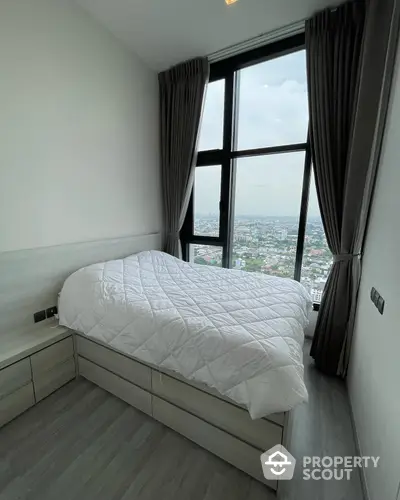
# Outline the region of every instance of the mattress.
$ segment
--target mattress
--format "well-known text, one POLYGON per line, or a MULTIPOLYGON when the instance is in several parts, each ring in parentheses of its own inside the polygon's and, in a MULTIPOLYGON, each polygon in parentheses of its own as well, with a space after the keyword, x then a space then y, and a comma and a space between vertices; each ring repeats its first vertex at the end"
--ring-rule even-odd
POLYGON ((90 265, 72 274, 65 282, 60 295, 59 304, 60 324, 100 341, 141 361, 178 373, 187 379, 203 383, 248 409, 252 418, 260 418, 273 413, 287 411, 308 399, 305 385, 302 349, 304 340, 304 332, 312 306, 311 298, 303 286, 297 281, 241 271, 187 263, 159 251, 145 251, 123 259, 90 265))

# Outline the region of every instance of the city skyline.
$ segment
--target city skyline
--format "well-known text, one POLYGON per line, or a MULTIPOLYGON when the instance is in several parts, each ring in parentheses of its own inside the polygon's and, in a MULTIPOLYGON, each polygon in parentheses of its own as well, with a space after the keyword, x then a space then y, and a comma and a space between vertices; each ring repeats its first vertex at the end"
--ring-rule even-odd
MULTIPOLYGON (((250 272, 258 272, 284 278, 294 278, 297 248, 298 232, 298 217, 293 216, 281 217, 247 217, 235 216, 232 240, 232 260, 231 264, 233 268, 250 272)), ((301 282, 309 292, 315 302, 320 302, 332 262, 332 255, 328 247, 321 219, 317 217, 311 217, 307 221, 301 270, 301 282)), ((222 267, 222 247, 205 245, 191 245, 191 259, 194 263, 222 267)), ((195 218, 195 234, 205 236, 218 236, 219 219, 215 216, 206 218, 199 217, 195 218)))
MULTIPOLYGON (((291 176, 282 175, 278 173, 286 168, 281 164, 281 168, 273 169, 264 168, 265 157, 244 158, 240 161, 252 161, 247 165, 241 162, 242 168, 237 167, 235 201, 235 213, 241 216, 293 216, 300 213, 301 198, 303 184, 304 162, 297 162, 291 168, 291 176), (256 169, 251 167, 256 164, 256 169)), ((217 166, 196 167, 194 189, 194 202, 195 214, 204 215, 218 215, 221 189, 221 167, 217 166)), ((319 217, 320 213, 313 172, 312 172, 309 192, 308 215, 312 217, 319 217)), ((296 154, 304 155, 301 153, 291 153, 283 155, 271 155, 270 158, 292 156, 296 154)))

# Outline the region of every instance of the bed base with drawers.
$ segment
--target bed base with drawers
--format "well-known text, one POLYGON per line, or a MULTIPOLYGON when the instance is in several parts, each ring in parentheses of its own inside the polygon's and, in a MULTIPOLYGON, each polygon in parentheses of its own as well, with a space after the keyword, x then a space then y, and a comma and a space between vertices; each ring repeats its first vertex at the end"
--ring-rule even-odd
POLYGON ((278 482, 265 479, 262 473, 260 454, 278 444, 286 445, 290 423, 290 412, 275 414, 253 421, 246 410, 205 385, 186 380, 175 373, 169 372, 144 363, 76 332, 75 341, 78 371, 79 375, 87 379, 147 414, 256 479, 277 490, 278 482))

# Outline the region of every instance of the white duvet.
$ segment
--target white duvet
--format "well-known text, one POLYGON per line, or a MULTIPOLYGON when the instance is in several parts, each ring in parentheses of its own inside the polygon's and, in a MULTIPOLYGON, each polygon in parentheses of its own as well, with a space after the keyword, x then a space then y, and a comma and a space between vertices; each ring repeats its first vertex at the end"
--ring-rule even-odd
POLYGON ((308 398, 303 378, 302 350, 305 328, 311 308, 311 299, 302 285, 295 281, 240 271, 186 263, 160 251, 146 251, 123 259, 91 265, 76 272, 67 279, 61 292, 59 304, 60 324, 99 340, 142 361, 177 372, 188 379, 204 383, 240 404, 247 407, 252 418, 259 418, 275 412, 287 411, 308 398))

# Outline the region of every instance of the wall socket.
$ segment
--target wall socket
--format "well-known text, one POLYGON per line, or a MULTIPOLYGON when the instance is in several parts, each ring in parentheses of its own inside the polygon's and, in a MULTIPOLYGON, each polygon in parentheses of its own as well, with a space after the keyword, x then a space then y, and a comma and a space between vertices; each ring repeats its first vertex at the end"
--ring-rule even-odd
POLYGON ((39 311, 35 313, 34 314, 34 323, 37 323, 42 321, 46 319, 46 311, 44 310, 40 311, 39 311))
POLYGON ((34 314, 34 323, 37 323, 43 321, 47 318, 51 318, 55 316, 58 313, 57 306, 53 306, 49 308, 48 309, 39 311, 35 313, 34 314))
POLYGON ((381 295, 380 296, 379 292, 373 287, 372 286, 370 296, 371 300, 374 304, 380 313, 383 316, 385 301, 381 295))
POLYGON ((46 310, 46 317, 49 318, 53 317, 58 313, 57 306, 53 306, 47 309, 46 310))

